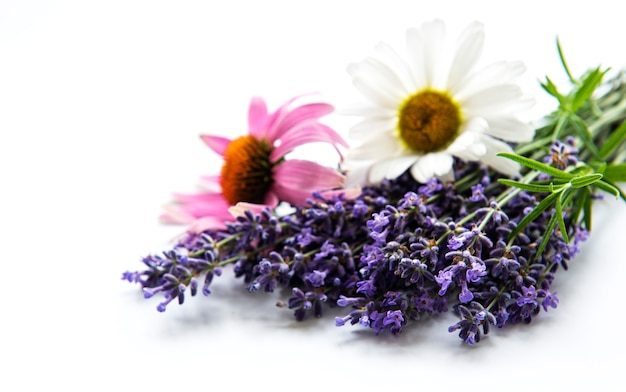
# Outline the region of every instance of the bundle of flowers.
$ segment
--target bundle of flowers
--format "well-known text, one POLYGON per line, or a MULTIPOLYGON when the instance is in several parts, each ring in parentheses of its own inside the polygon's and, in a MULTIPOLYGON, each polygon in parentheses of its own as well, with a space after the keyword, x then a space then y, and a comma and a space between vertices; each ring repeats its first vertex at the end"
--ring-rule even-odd
POLYGON ((298 103, 303 97, 294 98, 271 113, 261 98, 254 98, 249 106, 249 133, 232 140, 213 135, 202 135, 202 140, 224 159, 220 174, 206 177, 207 191, 196 194, 177 194, 162 216, 165 221, 188 225, 184 234, 168 250, 143 257, 143 270, 124 272, 122 279, 141 286, 145 298, 159 297, 157 310, 163 312, 173 302, 184 303, 186 296, 210 295, 213 279, 229 269, 250 292, 289 292, 277 305, 291 310, 298 321, 322 316, 325 307, 344 307, 343 316, 334 318, 337 326, 348 324, 371 328, 373 332, 398 334, 414 322, 449 310, 459 314, 459 321, 448 328, 468 344, 475 344, 494 327, 530 322, 541 313, 557 307, 560 299, 553 287, 558 271, 567 270, 590 233, 594 203, 605 196, 626 199, 618 184, 626 179, 626 155, 622 149, 626 136, 626 85, 622 72, 607 78, 608 70, 594 67, 579 77, 572 75, 557 41, 558 53, 570 85, 561 87, 548 78, 540 86, 559 103, 535 128, 516 117, 532 102, 514 82, 525 71, 521 62, 500 62, 478 69, 484 34, 481 23, 473 23, 462 32, 453 51, 446 52, 444 23, 436 20, 407 31, 407 51, 402 54, 384 44, 378 44, 376 55, 348 67, 355 86, 367 99, 349 113, 363 117, 349 132, 358 145, 351 146, 320 120, 334 109, 324 102, 298 103), (291 157, 295 147, 314 142, 328 143, 337 149, 340 163, 336 169, 291 157))

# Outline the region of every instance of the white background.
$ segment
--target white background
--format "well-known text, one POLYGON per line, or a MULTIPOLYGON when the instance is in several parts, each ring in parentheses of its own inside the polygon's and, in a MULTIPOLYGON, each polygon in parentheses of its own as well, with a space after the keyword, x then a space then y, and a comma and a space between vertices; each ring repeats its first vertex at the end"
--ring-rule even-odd
MULTIPOLYGON (((246 131, 247 106, 251 95, 265 96, 271 109, 294 95, 318 90, 337 101, 356 99, 345 66, 370 54, 378 40, 400 45, 405 29, 436 17, 444 19, 453 34, 475 19, 484 22, 487 35, 484 60, 523 60, 529 68, 524 86, 539 102, 529 120, 547 112, 553 105, 536 83, 547 74, 563 81, 554 42, 558 34, 575 73, 596 65, 626 67, 622 14, 615 2, 481 1, 202 1, 0 1, 0 243, 1 247, 0 382, 1 391, 44 390, 215 390, 373 390, 383 388, 406 390, 564 390, 577 386, 619 391, 625 384, 621 371, 625 353, 623 294, 625 205, 614 201, 597 202, 593 234, 567 272, 559 272, 555 286, 561 300, 559 308, 540 315, 531 325, 494 331, 476 347, 466 347, 446 328, 457 321, 453 314, 412 326, 400 337, 378 336, 358 327, 334 327, 333 311, 321 319, 296 324, 290 311, 274 307, 278 295, 249 294, 227 270, 215 283, 211 297, 189 298, 183 307, 173 303, 163 315, 154 310, 158 300, 143 300, 138 287, 119 280, 123 271, 141 269, 140 257, 164 249, 181 228, 161 225, 156 218, 173 191, 193 191, 199 176, 215 172, 220 164, 197 136, 202 133, 241 134, 246 131)), ((333 118, 342 133, 351 121, 333 118)))

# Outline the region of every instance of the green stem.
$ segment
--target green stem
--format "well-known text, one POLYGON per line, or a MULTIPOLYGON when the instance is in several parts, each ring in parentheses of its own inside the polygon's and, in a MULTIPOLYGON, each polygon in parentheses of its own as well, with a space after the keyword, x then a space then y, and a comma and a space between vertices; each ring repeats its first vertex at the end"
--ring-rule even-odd
POLYGON ((524 155, 529 152, 535 150, 539 148, 545 148, 548 144, 552 142, 552 136, 548 136, 538 139, 534 140, 534 141, 520 146, 515 149, 515 152, 520 155, 524 155))
POLYGON ((599 131, 603 129, 606 125, 619 120, 623 120, 625 116, 626 106, 626 99, 622 99, 618 105, 612 107, 604 112, 595 122, 591 123, 588 127, 591 133, 594 137, 597 136, 599 131))
POLYGON ((508 289, 509 284, 508 282, 502 286, 496 295, 490 302, 485 309, 485 310, 490 311, 492 307, 496 304, 497 300, 500 299, 500 298, 504 292, 508 289))

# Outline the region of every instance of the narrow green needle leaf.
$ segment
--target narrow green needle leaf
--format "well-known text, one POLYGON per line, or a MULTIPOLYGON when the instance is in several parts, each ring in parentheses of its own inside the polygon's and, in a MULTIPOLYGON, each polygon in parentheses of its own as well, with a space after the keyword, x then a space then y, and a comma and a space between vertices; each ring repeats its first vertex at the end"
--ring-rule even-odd
POLYGON ((603 161, 597 148, 594 142, 590 131, 587 125, 580 117, 576 115, 571 115, 571 122, 577 134, 581 139, 584 145, 584 148, 590 152, 594 157, 600 161, 603 161))
POLYGON ((599 173, 591 173, 593 174, 589 174, 574 178, 570 182, 573 188, 580 188, 588 186, 595 183, 599 181, 603 178, 603 175, 599 173))
POLYGON ((555 198, 560 197, 560 193, 559 192, 555 193, 552 193, 545 198, 538 204, 537 204, 533 210, 521 220, 509 236, 509 240, 517 236, 524 228, 538 217, 554 202, 555 198))
POLYGON ((603 161, 619 146, 623 143, 626 137, 626 121, 624 121, 609 137, 604 143, 598 152, 603 161))
POLYGON ((532 192, 552 192, 553 187, 549 185, 532 183, 524 183, 516 181, 505 179, 499 179, 498 182, 511 187, 515 187, 524 190, 532 192))
POLYGON ((555 216, 557 220, 559 227, 559 229, 562 235, 565 242, 565 243, 569 243, 569 241, 567 229, 564 221, 563 214, 562 200, 565 193, 564 191, 556 200, 555 209, 556 207, 556 212, 555 216))
POLYGON ((561 63, 569 79, 572 84, 577 84, 578 82, 573 76, 571 72, 570 71, 564 56, 562 48, 560 42, 560 41, 557 37, 557 41, 556 41, 558 53, 561 63))
POLYGON ((618 164, 611 164, 606 167, 604 177, 611 181, 616 182, 626 182, 626 163, 622 163, 618 164))
POLYGON ((569 121, 569 115, 567 114, 560 114, 558 118, 558 120, 554 128, 552 135, 552 140, 558 140, 562 131, 566 126, 569 121))
MULTIPOLYGON (((584 220, 585 228, 589 231, 591 231, 592 225, 592 206, 593 202, 591 192, 588 192, 588 196, 585 198, 583 208, 584 220)), ((590 189, 588 188, 582 188, 585 189, 590 189)))
POLYGON ((550 175, 557 178, 561 178, 571 180, 576 177, 571 174, 558 169, 535 160, 519 155, 505 152, 501 152, 496 155, 507 158, 519 163, 527 167, 550 175))
POLYGON ((592 71, 584 78, 580 87, 576 91, 573 98, 571 105, 571 110, 574 112, 580 108, 592 95, 595 90, 602 80, 604 76, 605 72, 601 71, 600 68, 597 68, 592 71))
POLYGON ((537 252, 535 256, 535 259, 539 259, 546 247, 554 230, 557 223, 557 215, 553 215, 549 221, 544 234, 542 238, 542 240, 537 250, 537 252))
POLYGON ((613 195, 618 199, 619 199, 620 195, 620 189, 619 189, 612 185, 604 181, 601 180, 597 182, 593 185, 604 191, 613 195))
MULTIPOLYGON (((573 202, 572 207, 570 211, 570 221, 575 224, 580 222, 580 216, 583 210, 583 208, 586 202, 586 198, 590 196, 590 192, 589 188, 582 188, 576 192, 576 197, 573 202)), ((567 201, 563 204, 567 205, 567 201)), ((572 195, 574 194, 572 191, 572 195)))
POLYGON ((565 97, 559 92, 557 87, 556 86, 549 77, 546 77, 546 81, 545 83, 541 83, 541 87, 550 95, 556 98, 559 102, 560 106, 563 106, 565 103, 565 97))
POLYGON ((613 188, 618 191, 620 197, 625 201, 626 201, 626 193, 615 183, 609 180, 605 179, 603 179, 602 182, 604 182, 609 185, 613 188))

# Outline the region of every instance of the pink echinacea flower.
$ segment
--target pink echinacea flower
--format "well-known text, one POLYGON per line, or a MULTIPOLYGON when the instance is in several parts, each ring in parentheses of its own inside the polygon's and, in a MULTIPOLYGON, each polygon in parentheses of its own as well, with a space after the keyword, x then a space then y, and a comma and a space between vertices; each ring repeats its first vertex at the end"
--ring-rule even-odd
POLYGON ((297 147, 308 143, 319 142, 329 143, 340 153, 339 146, 348 147, 346 143, 338 133, 328 126, 319 122, 320 118, 332 112, 334 107, 326 103, 308 103, 297 106, 293 105, 297 97, 288 101, 272 113, 268 112, 265 100, 256 96, 251 100, 248 118, 249 129, 248 134, 232 139, 216 135, 201 135, 201 139, 214 151, 223 157, 223 165, 219 175, 203 177, 209 187, 217 189, 194 194, 174 193, 174 203, 166 206, 161 218, 164 222, 190 225, 189 231, 198 232, 214 228, 224 228, 224 222, 234 219, 229 209, 239 204, 247 208, 267 206, 273 208, 283 201, 293 205, 304 205, 314 191, 335 190, 342 187, 344 176, 337 170, 308 160, 288 159, 284 157, 297 147))

